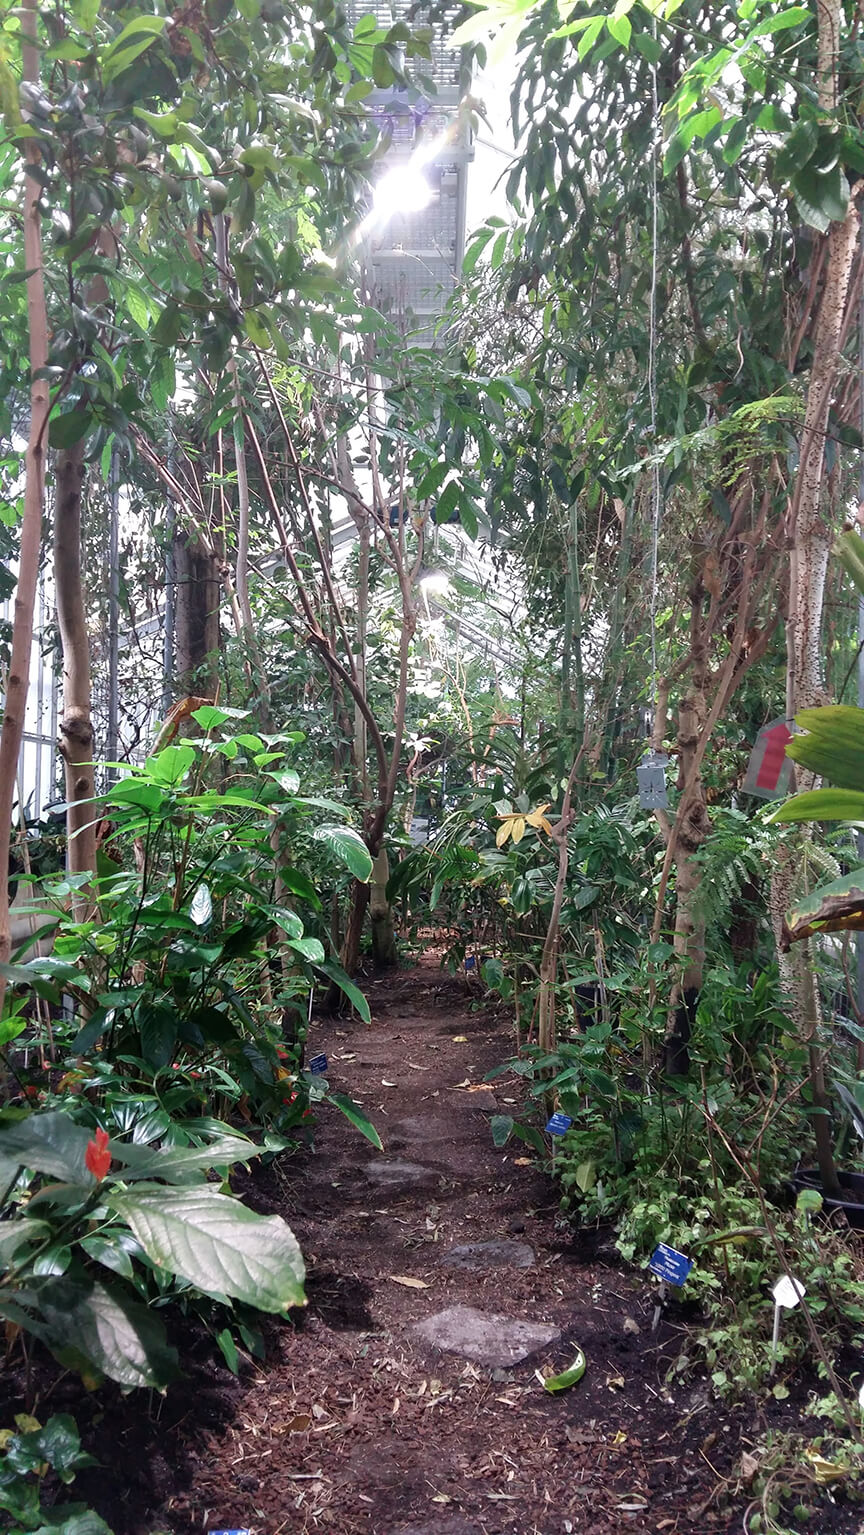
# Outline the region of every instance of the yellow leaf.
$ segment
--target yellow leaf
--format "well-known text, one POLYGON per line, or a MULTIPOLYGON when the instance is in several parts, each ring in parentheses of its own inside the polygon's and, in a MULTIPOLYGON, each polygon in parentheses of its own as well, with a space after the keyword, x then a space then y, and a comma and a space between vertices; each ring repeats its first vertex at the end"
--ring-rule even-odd
POLYGON ((39 1432, 42 1426, 38 1419, 31 1415, 24 1413, 15 1414, 14 1420, 17 1428, 20 1433, 30 1433, 39 1432))
POLYGON ((499 828, 496 834, 496 846, 500 848, 504 845, 513 830, 514 821, 514 817, 507 817, 499 828))
POLYGON ((527 823, 536 829, 544 825, 548 828, 549 824, 545 817, 545 812, 549 807, 549 801, 533 810, 525 817, 527 823))
POLYGON ((398 1275, 389 1275, 390 1280, 405 1287, 416 1289, 423 1290, 431 1287, 430 1283, 414 1277, 398 1275))
POLYGON ((807 1456, 816 1481, 825 1485, 844 1479, 848 1475, 849 1468, 838 1463, 829 1461, 817 1453, 808 1450, 807 1456))
POLYGON ((514 844, 519 844, 523 838, 526 826, 526 819, 522 815, 514 818, 512 830, 512 839, 514 844))

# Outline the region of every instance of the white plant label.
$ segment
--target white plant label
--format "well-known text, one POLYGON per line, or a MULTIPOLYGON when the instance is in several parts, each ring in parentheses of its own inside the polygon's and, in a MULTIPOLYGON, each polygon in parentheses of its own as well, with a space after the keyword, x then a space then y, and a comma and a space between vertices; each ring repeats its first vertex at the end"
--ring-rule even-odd
POLYGON ((807 1292, 805 1286, 798 1280, 784 1274, 777 1282, 773 1288, 772 1293, 775 1305, 787 1309, 794 1309, 807 1292))

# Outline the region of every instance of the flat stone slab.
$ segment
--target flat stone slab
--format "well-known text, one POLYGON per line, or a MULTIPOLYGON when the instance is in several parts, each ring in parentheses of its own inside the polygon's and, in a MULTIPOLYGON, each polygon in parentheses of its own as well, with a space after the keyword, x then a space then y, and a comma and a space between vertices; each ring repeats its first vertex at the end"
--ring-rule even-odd
POLYGON ((436 1187, 441 1176, 439 1172, 427 1166, 397 1159, 383 1160, 366 1162, 363 1171, 368 1181, 379 1191, 385 1193, 398 1193, 436 1187))
POLYGON ((389 1530, 386 1535, 483 1535, 479 1526, 459 1516, 443 1516, 426 1522, 400 1525, 389 1530))
POLYGON ((452 1248, 442 1258, 441 1263, 447 1267, 475 1270, 497 1269, 511 1267, 525 1270, 535 1266, 535 1253, 527 1243, 513 1240, 502 1239, 458 1245, 452 1248))
POLYGON ((560 1338, 560 1331, 552 1325, 530 1323, 480 1311, 472 1307, 456 1305, 438 1313, 413 1326, 410 1330, 417 1338, 442 1351, 454 1353, 490 1369, 509 1368, 525 1360, 560 1338))
POLYGON ((405 1141, 413 1143, 430 1145, 451 1144, 458 1141, 472 1141, 477 1134, 476 1125, 466 1116, 463 1123, 454 1120, 452 1116, 448 1118, 422 1114, 404 1118, 393 1123, 390 1139, 395 1135, 405 1141))

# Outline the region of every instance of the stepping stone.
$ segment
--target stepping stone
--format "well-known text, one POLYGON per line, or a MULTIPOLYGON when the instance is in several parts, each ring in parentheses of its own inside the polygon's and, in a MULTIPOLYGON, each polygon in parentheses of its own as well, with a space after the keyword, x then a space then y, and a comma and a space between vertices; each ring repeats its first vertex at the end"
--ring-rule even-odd
POLYGON ((363 1169, 365 1176, 378 1192, 394 1194, 437 1187, 441 1174, 432 1168, 411 1162, 396 1159, 382 1160, 366 1162, 363 1169))
POLYGON ((443 1516, 426 1522, 395 1527, 388 1530, 387 1535, 481 1535, 480 1527, 459 1516, 451 1517, 443 1516))
POLYGON ((497 1269, 507 1267, 526 1269, 533 1267, 535 1263, 534 1251, 527 1243, 502 1239, 464 1244, 452 1248, 442 1258, 442 1265, 449 1267, 476 1270, 497 1269))
POLYGON ((472 1141, 477 1133, 476 1124, 470 1121, 467 1116, 462 1124, 454 1123, 453 1119, 422 1114, 415 1116, 410 1116, 395 1122, 388 1137, 392 1141, 394 1135, 405 1141, 429 1145, 452 1144, 456 1141, 472 1141))
POLYGON ((444 1352, 451 1352, 491 1369, 513 1367, 559 1339, 559 1329, 547 1324, 535 1324, 483 1312, 469 1306, 455 1305, 411 1327, 411 1332, 419 1339, 444 1352))

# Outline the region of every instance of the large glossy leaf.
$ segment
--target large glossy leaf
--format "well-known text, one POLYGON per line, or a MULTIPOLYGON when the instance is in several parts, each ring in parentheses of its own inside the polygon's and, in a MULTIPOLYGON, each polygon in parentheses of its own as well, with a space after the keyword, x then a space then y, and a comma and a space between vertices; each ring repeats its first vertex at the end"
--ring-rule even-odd
POLYGON ((786 946, 821 932, 864 930, 864 867, 860 867, 841 878, 819 888, 797 903, 788 914, 784 924, 784 942, 786 946))
POLYGON ((149 1386, 161 1389, 178 1374, 176 1351, 167 1344, 163 1327, 153 1312, 133 1299, 126 1291, 101 1284, 63 1278, 48 1284, 39 1291, 39 1308, 50 1332, 52 1350, 62 1362, 78 1368, 77 1359, 81 1356, 103 1374, 125 1386, 149 1386))
POLYGON ((864 822, 864 793, 843 788, 826 787, 796 795, 778 807, 768 819, 779 822, 836 821, 864 822))
POLYGON ((52 1523, 39 1526, 32 1535, 114 1535, 110 1528, 94 1510, 83 1505, 70 1504, 56 1507, 51 1510, 52 1523))
POLYGON ((133 1167, 125 1171, 124 1178, 129 1182, 158 1179, 174 1184, 183 1184, 197 1179, 209 1169, 225 1167, 239 1161, 247 1161, 261 1151, 251 1140, 239 1135, 224 1135, 201 1147, 165 1147, 152 1150, 142 1159, 136 1161, 133 1167))
POLYGON ((6 1219, 0 1223, 0 1270, 7 1268, 17 1252, 25 1246, 45 1237, 51 1229, 46 1221, 26 1217, 6 1219))
POLYGON ((278 1216, 263 1217, 209 1186, 188 1191, 179 1189, 144 1190, 112 1195, 111 1204, 129 1225, 152 1262, 186 1279, 204 1293, 216 1296, 230 1295, 262 1310, 277 1313, 305 1303, 304 1285, 305 1269, 299 1246, 288 1225, 278 1216))
POLYGON ((787 747, 787 756, 838 787, 864 792, 864 710, 849 705, 831 705, 802 711, 796 717, 796 722, 807 734, 795 736, 787 747))
POLYGON ((315 839, 324 843, 349 869, 355 878, 365 883, 369 881, 374 863, 360 834, 350 827, 335 825, 323 825, 316 828, 313 835, 315 839))
POLYGON ((85 1154, 92 1132, 75 1124, 63 1112, 54 1111, 41 1114, 35 1114, 15 1123, 0 1125, 0 1156, 57 1179, 83 1184, 92 1184, 92 1176, 86 1169, 85 1154))

